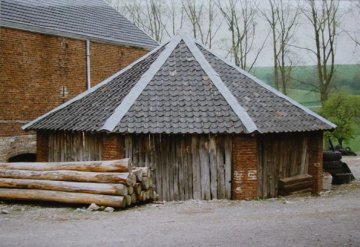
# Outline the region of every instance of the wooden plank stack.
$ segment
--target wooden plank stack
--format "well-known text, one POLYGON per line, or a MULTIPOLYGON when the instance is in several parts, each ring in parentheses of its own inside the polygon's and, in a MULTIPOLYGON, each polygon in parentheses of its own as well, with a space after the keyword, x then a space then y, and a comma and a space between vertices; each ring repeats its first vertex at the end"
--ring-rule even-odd
POLYGON ((279 195, 286 196, 286 195, 290 195, 296 192, 296 193, 305 192, 311 192, 314 181, 312 176, 307 174, 302 174, 304 175, 299 175, 281 179, 279 181, 279 195))
POLYGON ((88 204, 95 203, 101 206, 107 206, 121 208, 149 201, 156 199, 157 195, 155 191, 151 172, 149 168, 140 167, 132 169, 130 159, 121 159, 123 160, 103 161, 67 162, 17 163, 0 163, 0 199, 8 200, 46 201, 73 204, 88 204))

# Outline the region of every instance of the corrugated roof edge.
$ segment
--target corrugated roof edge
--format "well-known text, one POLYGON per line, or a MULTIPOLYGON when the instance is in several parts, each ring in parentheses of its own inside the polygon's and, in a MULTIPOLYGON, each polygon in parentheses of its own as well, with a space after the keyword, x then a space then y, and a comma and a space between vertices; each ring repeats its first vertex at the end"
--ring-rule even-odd
POLYGON ((85 40, 89 39, 93 41, 103 42, 113 44, 128 46, 148 49, 151 50, 158 46, 160 44, 151 38, 151 37, 144 33, 144 35, 148 36, 154 43, 154 45, 147 44, 134 41, 135 42, 129 42, 121 40, 113 39, 105 37, 88 34, 73 32, 67 30, 37 26, 25 23, 19 22, 13 22, 4 20, 0 20, 0 27, 4 27, 17 29, 27 31, 58 36, 76 39, 85 40))
POLYGON ((108 83, 118 76, 132 68, 134 65, 143 60, 144 60, 156 52, 168 43, 169 42, 167 42, 148 53, 142 57, 138 59, 126 67, 109 77, 95 86, 80 94, 61 105, 48 112, 23 126, 22 127, 23 130, 30 130, 32 125, 53 113, 64 108, 69 105, 78 100, 88 95, 104 85, 108 83))
POLYGON ((254 81, 261 86, 265 88, 276 95, 288 101, 294 105, 301 109, 307 113, 317 118, 331 127, 331 128, 328 129, 335 129, 337 126, 328 120, 314 112, 299 103, 285 95, 270 86, 263 82, 259 79, 252 75, 248 72, 244 70, 232 63, 222 58, 214 52, 209 49, 197 41, 195 41, 196 43, 228 65, 236 69, 241 73, 254 81))
POLYGON ((182 38, 190 50, 190 51, 199 63, 202 68, 210 78, 213 83, 224 98, 228 103, 234 112, 238 117, 240 121, 245 127, 247 133, 252 133, 258 130, 255 124, 246 111, 240 104, 221 79, 221 78, 218 74, 212 67, 206 59, 203 54, 196 45, 195 41, 191 40, 186 34, 181 34, 182 38))

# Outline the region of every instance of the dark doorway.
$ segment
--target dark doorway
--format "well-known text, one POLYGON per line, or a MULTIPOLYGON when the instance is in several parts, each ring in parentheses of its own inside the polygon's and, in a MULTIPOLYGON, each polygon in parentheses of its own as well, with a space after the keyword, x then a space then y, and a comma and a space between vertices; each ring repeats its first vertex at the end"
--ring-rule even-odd
POLYGON ((36 160, 36 154, 32 153, 24 153, 26 154, 22 154, 14 156, 8 159, 8 162, 35 162, 36 160))

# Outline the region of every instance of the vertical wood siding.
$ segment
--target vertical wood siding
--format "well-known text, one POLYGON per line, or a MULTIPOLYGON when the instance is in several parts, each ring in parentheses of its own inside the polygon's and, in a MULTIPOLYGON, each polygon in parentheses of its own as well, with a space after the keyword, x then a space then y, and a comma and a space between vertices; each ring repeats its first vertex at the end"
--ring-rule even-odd
POLYGON ((79 132, 78 133, 72 132, 55 132, 49 134, 49 142, 48 157, 48 161, 52 162, 69 161, 79 161, 102 160, 102 140, 101 136, 97 135, 93 135, 85 133, 79 132))
POLYGON ((276 134, 272 135, 259 136, 258 157, 258 196, 262 198, 274 197, 278 197, 278 183, 279 179, 297 175, 308 174, 310 150, 309 149, 309 137, 305 134, 276 134))
POLYGON ((230 199, 231 195, 231 188, 230 184, 231 176, 231 137, 227 136, 199 136, 161 135, 129 135, 125 137, 125 149, 126 156, 132 159, 134 166, 145 166, 154 169, 156 176, 156 188, 161 200, 177 200, 200 199, 206 200, 215 199, 230 199))

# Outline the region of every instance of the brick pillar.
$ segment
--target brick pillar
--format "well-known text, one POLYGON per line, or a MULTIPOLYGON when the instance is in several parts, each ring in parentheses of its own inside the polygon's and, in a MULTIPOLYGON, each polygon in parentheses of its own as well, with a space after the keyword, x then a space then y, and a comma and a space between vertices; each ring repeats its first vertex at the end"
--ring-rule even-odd
POLYGON ((314 179, 314 183, 312 191, 312 194, 316 195, 320 195, 319 194, 322 189, 323 167, 323 133, 321 132, 316 132, 310 136, 309 147, 310 156, 309 159, 309 167, 308 171, 310 175, 312 175, 314 179))
POLYGON ((105 160, 109 160, 120 159, 125 158, 125 149, 124 140, 123 136, 115 134, 107 134, 103 136, 103 151, 102 159, 105 160))
POLYGON ((39 162, 47 162, 48 160, 49 142, 49 138, 48 133, 44 132, 41 132, 37 131, 36 136, 36 145, 37 149, 36 156, 36 160, 39 162))
POLYGON ((232 142, 232 179, 231 188, 232 194, 231 196, 233 200, 253 199, 257 197, 257 140, 256 136, 244 135, 233 137, 232 142))

